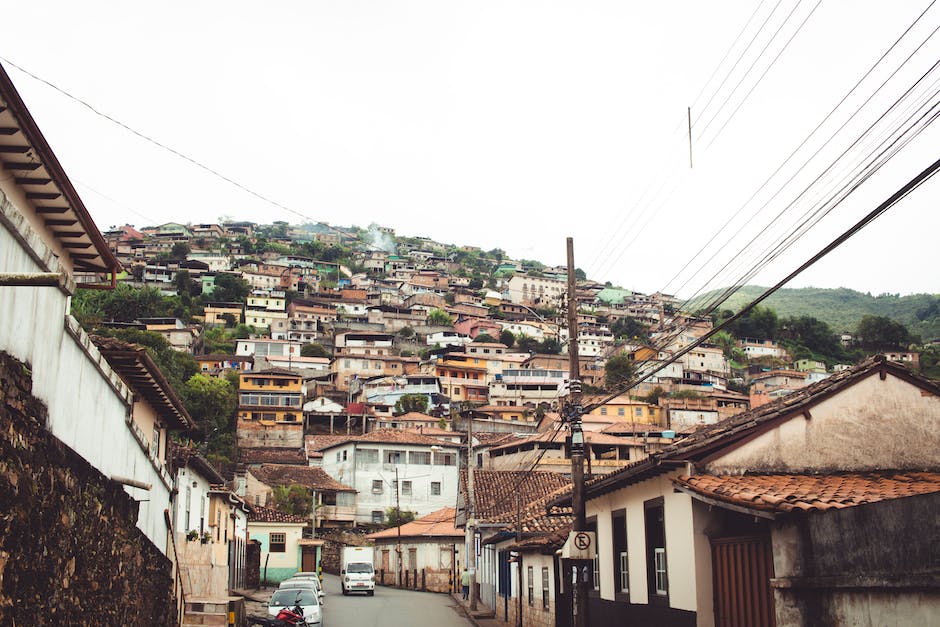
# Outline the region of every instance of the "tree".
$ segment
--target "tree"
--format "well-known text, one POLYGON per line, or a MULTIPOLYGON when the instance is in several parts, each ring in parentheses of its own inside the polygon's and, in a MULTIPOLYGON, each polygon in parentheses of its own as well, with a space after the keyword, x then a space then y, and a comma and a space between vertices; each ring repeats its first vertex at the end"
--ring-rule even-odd
POLYGON ((759 306, 755 306, 752 310, 728 327, 737 338, 749 338, 761 340, 768 339, 775 339, 777 335, 778 325, 778 319, 776 314, 772 309, 759 306))
POLYGON ((428 314, 427 321, 429 325, 438 326, 451 326, 453 322, 451 316, 447 312, 440 309, 434 309, 428 314))
POLYGON ((657 385, 645 396, 641 399, 652 405, 657 405, 661 397, 665 396, 665 391, 663 387, 657 385))
POLYGON ((575 268, 575 276, 576 280, 583 280, 581 281, 587 280, 587 277, 585 271, 580 268, 575 268))
POLYGON ((188 270, 179 270, 175 275, 173 279, 173 284, 176 288, 178 295, 194 296, 202 292, 200 284, 193 280, 188 270))
POLYGON ((170 258, 176 260, 186 259, 191 252, 191 248, 189 244, 185 242, 177 242, 173 244, 170 253, 170 258))
POLYGON ((414 338, 415 334, 415 330, 410 326, 406 326, 399 330, 398 335, 405 339, 409 339, 414 338))
POLYGON ((300 516, 308 516, 312 513, 313 503, 313 497, 309 488, 298 484, 292 484, 288 486, 276 486, 272 489, 275 507, 279 511, 288 514, 300 516))
POLYGON ((208 451, 220 453, 217 441, 220 436, 234 432, 235 425, 233 420, 237 403, 237 392, 227 379, 209 376, 200 373, 190 377, 183 386, 181 396, 185 406, 196 423, 208 451))
POLYGON ((386 509, 386 527, 397 527, 406 524, 415 520, 417 512, 405 510, 400 510, 396 507, 391 507, 386 509))
POLYGON ((331 355, 320 343, 309 343, 301 346, 301 356, 306 357, 314 357, 329 358, 331 355))
POLYGON ((515 340, 520 351, 533 353, 538 351, 541 342, 535 338, 524 335, 522 335, 515 340))
POLYGON ((721 348, 726 358, 731 359, 733 355, 733 351, 736 346, 736 341, 732 335, 726 331, 719 331, 712 335, 709 341, 717 347, 721 348))
POLYGON ((883 316, 865 315, 858 325, 856 334, 862 347, 868 350, 880 351, 905 348, 910 344, 912 339, 909 332, 902 324, 883 316))
POLYGON ((509 347, 515 346, 516 341, 516 337, 511 331, 507 329, 503 329, 500 333, 499 338, 499 342, 509 347))
POLYGON ((480 333, 475 337, 473 341, 480 343, 495 343, 497 340, 487 333, 483 332, 485 333, 480 333))
POLYGON ((468 288, 472 290, 481 290, 484 286, 484 281, 480 278, 474 278, 469 281, 468 288))
POLYGON ((625 338, 634 339, 643 342, 648 341, 649 337, 649 326, 644 324, 632 317, 624 317, 615 321, 611 326, 611 332, 618 338, 625 338))
POLYGON ((212 295, 212 299, 219 302, 244 302, 250 293, 251 289, 250 285, 242 277, 228 273, 218 273, 215 277, 214 287, 212 295))
POLYGON ((634 363, 626 353, 620 352, 608 359, 605 366, 605 384, 607 388, 612 389, 620 386, 626 382, 631 380, 635 375, 635 368, 634 363))
POLYGON ((405 394, 398 399, 393 410, 395 415, 400 415, 414 412, 419 413, 426 413, 428 408, 428 399, 426 395, 422 394, 405 394))
POLYGON ((539 344, 538 353, 556 355, 561 353, 561 344, 556 338, 546 338, 539 344))

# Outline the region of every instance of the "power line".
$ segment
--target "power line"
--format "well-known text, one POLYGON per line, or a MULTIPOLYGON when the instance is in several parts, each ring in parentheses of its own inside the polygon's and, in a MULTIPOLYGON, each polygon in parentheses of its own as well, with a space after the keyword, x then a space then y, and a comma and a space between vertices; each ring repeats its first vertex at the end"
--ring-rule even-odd
POLYGON ((57 92, 78 103, 96 115, 116 125, 137 137, 187 162, 225 182, 273 206, 310 221, 316 221, 309 216, 274 200, 223 174, 217 170, 153 138, 115 118, 101 111, 86 101, 76 96, 4 57, 0 54, 0 60, 30 77, 48 86, 57 92))
MULTIPOLYGON (((918 17, 881 56, 791 153, 739 208, 712 236, 692 258, 666 283, 662 291, 668 290, 670 285, 687 269, 694 259, 704 252, 730 224, 798 153, 870 75, 920 20, 937 0, 933 0, 929 6, 918 17)), ((937 32, 936 27, 906 59, 899 64, 892 72, 817 149, 778 189, 758 210, 751 219, 760 214, 822 151, 860 112, 937 32)), ((711 262, 720 251, 719 246, 699 270, 688 277, 675 291, 680 291, 711 262)), ((741 233, 748 221, 726 240, 726 245, 741 233)))
POLYGON ((940 159, 938 159, 903 186, 878 206, 772 287, 769 288, 731 317, 675 354, 656 369, 642 377, 635 380, 598 402, 586 407, 585 412, 600 406, 629 390, 700 345, 714 335, 745 315, 775 292, 867 226, 935 175, 940 168, 940 159))

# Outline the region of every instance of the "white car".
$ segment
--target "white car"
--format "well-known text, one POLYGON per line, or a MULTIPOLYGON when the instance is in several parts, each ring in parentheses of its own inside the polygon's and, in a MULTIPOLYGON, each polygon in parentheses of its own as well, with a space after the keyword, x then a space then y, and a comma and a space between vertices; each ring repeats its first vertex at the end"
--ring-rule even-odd
POLYGON ((310 589, 314 590, 320 599, 322 605, 322 600, 324 593, 318 577, 297 577, 295 576, 283 581, 279 585, 279 589, 310 589))
POLYGON ((307 625, 313 627, 323 627, 322 606, 315 591, 309 588, 280 588, 274 592, 268 606, 268 614, 275 618, 282 609, 292 610, 295 606, 300 606, 307 625))
POLYGON ((374 596, 375 578, 375 572, 372 564, 367 562, 349 562, 341 572, 341 580, 342 594, 347 595, 353 592, 365 592, 369 596, 374 596))

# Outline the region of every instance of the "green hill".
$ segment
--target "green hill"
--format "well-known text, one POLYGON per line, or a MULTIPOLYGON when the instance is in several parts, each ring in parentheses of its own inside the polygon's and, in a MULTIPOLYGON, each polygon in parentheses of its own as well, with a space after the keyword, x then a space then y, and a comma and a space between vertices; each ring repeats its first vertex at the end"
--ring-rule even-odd
MULTIPOLYGON (((905 325, 911 333, 918 335, 925 341, 940 338, 940 295, 920 294, 902 296, 891 294, 876 296, 844 288, 828 289, 812 288, 781 289, 761 304, 775 310, 779 317, 798 316, 811 316, 827 323, 835 331, 854 331, 863 316, 874 315, 887 317, 905 325)), ((767 288, 749 285, 742 288, 722 305, 721 309, 737 310, 761 294, 767 288)))

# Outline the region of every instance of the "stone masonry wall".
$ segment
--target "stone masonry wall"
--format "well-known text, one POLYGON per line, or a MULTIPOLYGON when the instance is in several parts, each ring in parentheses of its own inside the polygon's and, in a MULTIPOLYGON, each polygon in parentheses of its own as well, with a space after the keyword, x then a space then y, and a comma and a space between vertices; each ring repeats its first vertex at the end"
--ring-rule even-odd
POLYGON ((28 366, 0 351, 0 625, 65 624, 77 626, 108 625, 146 625, 161 626, 174 624, 175 601, 173 597, 170 561, 136 528, 138 506, 119 485, 109 480, 46 430, 47 408, 31 394, 31 373, 28 366))

